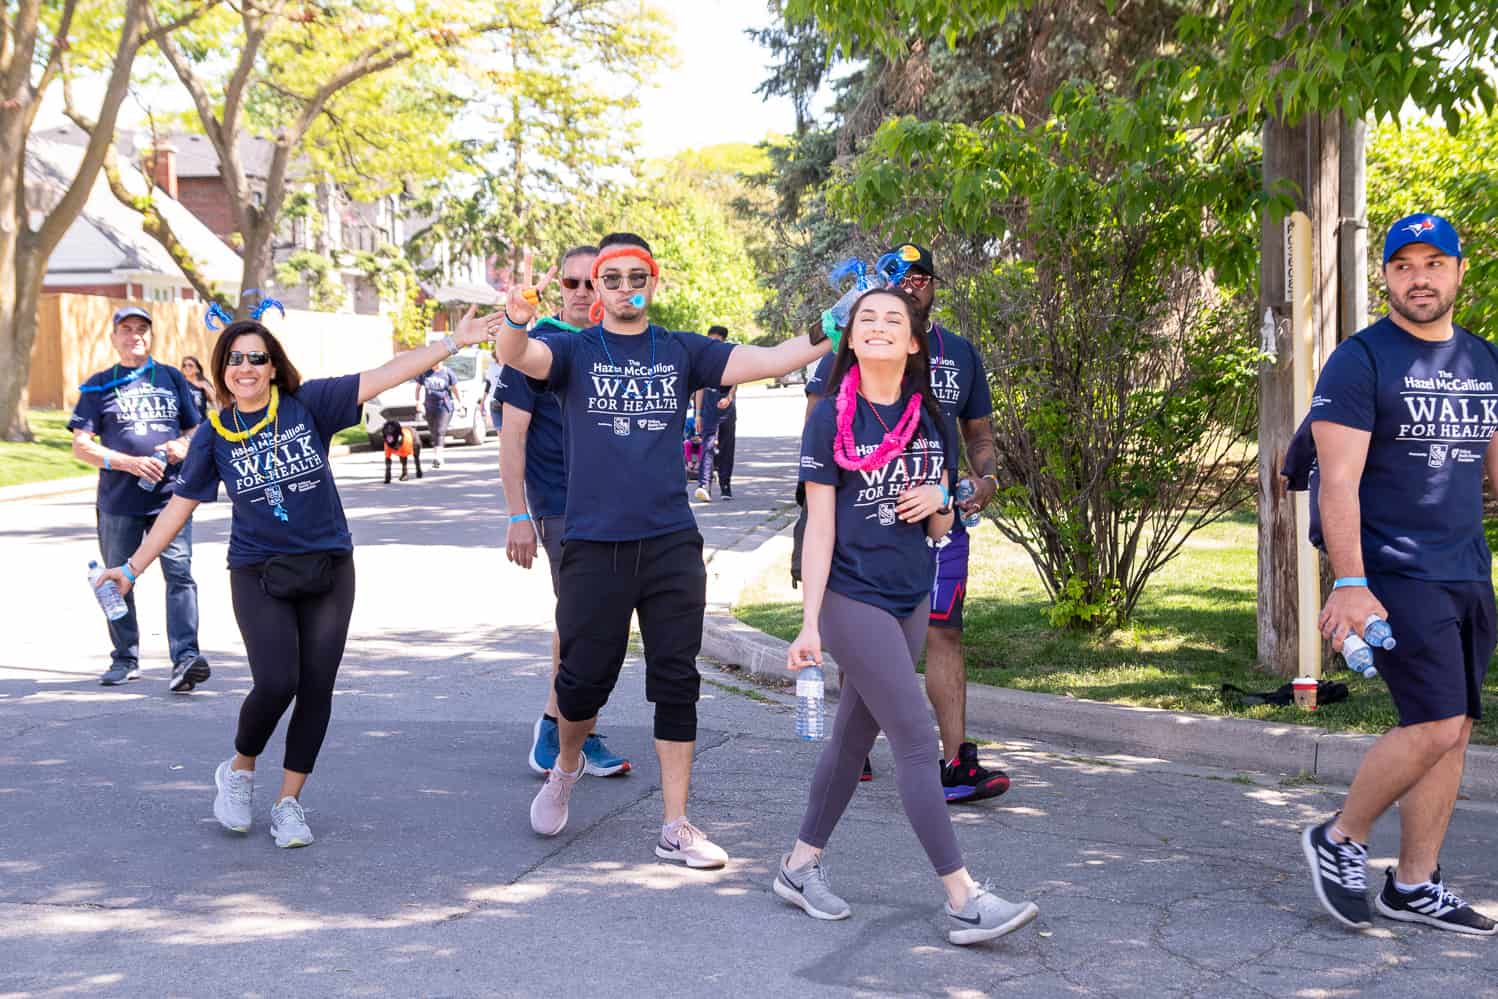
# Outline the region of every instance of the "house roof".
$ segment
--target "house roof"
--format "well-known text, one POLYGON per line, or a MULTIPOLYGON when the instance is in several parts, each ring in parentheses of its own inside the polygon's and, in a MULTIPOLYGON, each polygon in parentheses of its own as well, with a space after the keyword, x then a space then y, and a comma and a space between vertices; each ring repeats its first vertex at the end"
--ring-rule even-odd
MULTIPOLYGON (((101 171, 80 215, 72 224, 48 261, 48 274, 115 272, 162 274, 186 281, 180 270, 162 245, 143 231, 141 214, 121 203, 112 193, 101 171)), ((187 209, 160 189, 153 189, 153 202, 208 279, 230 289, 237 287, 242 275, 242 259, 187 209)), ((56 203, 79 168, 83 147, 33 134, 27 142, 25 171, 28 203, 33 209, 45 209, 56 203)), ((148 187, 143 176, 123 161, 120 165, 121 179, 130 191, 143 194, 148 187)))
MULTIPOLYGON (((163 134, 162 138, 173 146, 177 152, 175 164, 178 178, 219 177, 220 173, 217 153, 204 135, 183 131, 172 131, 163 134)), ((274 144, 266 139, 241 134, 237 143, 243 167, 249 179, 264 179, 274 152, 274 144)), ((142 152, 151 146, 151 137, 148 131, 121 128, 117 135, 116 147, 121 156, 134 162, 140 161, 142 152)), ((88 135, 70 122, 49 129, 34 131, 32 135, 68 145, 86 146, 88 135)))

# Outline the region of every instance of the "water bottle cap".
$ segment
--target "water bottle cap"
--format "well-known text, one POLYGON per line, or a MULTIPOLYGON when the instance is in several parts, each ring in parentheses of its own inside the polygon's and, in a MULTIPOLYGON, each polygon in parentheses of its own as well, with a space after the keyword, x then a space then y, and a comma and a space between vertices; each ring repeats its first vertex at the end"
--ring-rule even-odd
POLYGON ((91 569, 95 569, 99 568, 98 562, 95 560, 90 560, 87 566, 91 569))

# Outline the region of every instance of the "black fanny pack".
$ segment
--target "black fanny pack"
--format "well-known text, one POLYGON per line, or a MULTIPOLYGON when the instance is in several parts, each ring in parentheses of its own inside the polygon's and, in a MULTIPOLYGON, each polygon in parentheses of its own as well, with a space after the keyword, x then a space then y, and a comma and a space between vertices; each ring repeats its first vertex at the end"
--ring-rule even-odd
POLYGON ((265 594, 276 599, 290 600, 325 594, 334 587, 338 559, 348 557, 342 553, 326 552, 275 555, 261 563, 259 570, 262 589, 265 594))

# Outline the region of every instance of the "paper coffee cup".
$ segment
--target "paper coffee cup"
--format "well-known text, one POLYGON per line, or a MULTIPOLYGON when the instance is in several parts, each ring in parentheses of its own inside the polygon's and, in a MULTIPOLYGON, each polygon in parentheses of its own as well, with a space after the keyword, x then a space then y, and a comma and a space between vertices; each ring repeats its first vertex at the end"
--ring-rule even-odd
POLYGON ((1302 676, 1294 679, 1292 683, 1294 699, 1297 706, 1304 710, 1313 711, 1317 710, 1317 694, 1318 682, 1315 678, 1302 676))

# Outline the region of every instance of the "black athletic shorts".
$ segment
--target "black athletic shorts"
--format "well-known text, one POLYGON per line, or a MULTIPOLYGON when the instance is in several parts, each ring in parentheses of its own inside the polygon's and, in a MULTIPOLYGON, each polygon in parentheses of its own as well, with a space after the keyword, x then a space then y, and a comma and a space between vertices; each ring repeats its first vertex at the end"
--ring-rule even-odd
POLYGON ((1375 649, 1375 665, 1389 688, 1402 727, 1460 716, 1482 718, 1482 688, 1498 637, 1495 627, 1495 597, 1491 581, 1428 581, 1402 576, 1369 574, 1369 588, 1389 612, 1388 621, 1398 645, 1392 650, 1375 649))

